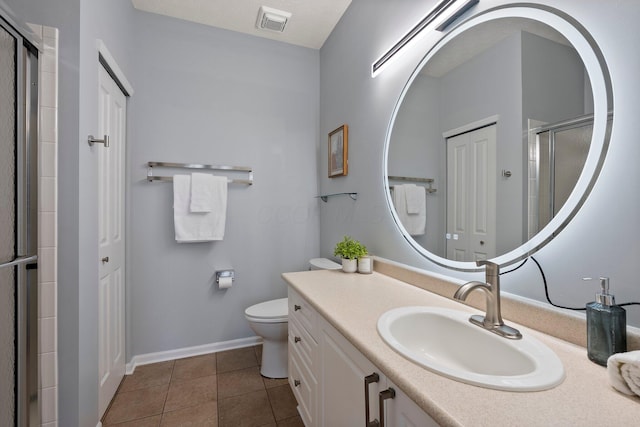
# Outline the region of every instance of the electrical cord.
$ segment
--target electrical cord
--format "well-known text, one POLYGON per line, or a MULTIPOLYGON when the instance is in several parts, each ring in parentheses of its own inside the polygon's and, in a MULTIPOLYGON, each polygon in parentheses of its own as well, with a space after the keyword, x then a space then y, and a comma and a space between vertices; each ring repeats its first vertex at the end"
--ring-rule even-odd
MULTIPOLYGON (((585 311, 587 307, 578 308, 572 307, 568 307, 556 304, 552 302, 550 298, 548 289, 548 285, 545 274, 541 266, 537 260, 533 256, 529 257, 534 261, 541 275, 543 283, 545 294, 546 299, 548 303, 555 307, 565 309, 577 311, 585 311)), ((526 258, 521 264, 511 270, 505 271, 499 275, 510 273, 519 269, 526 263, 529 258, 526 258)), ((628 303, 617 304, 615 305, 621 306, 640 305, 640 302, 626 302, 628 303)))
POLYGON ((510 270, 499 273, 499 275, 507 274, 517 270, 523 266, 525 265, 528 260, 528 258, 525 258, 524 261, 521 262, 521 264, 514 268, 510 270))

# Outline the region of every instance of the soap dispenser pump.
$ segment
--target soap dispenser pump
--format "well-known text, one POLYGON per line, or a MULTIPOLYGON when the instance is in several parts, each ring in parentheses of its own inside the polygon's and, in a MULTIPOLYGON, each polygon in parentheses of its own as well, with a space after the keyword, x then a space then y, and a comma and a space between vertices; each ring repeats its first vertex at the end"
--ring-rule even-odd
POLYGON ((595 302, 591 302, 586 305, 587 339, 588 358, 592 361, 606 367, 607 360, 612 354, 626 351, 626 312, 622 307, 615 305, 615 299, 613 295, 609 294, 609 278, 601 277, 600 280, 601 291, 595 295, 595 302))

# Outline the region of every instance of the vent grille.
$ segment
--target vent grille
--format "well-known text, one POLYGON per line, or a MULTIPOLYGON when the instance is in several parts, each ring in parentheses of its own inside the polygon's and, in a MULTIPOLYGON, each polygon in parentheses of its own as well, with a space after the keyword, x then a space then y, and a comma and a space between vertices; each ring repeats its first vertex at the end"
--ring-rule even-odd
POLYGON ((256 23, 256 28, 274 32, 284 32, 286 25, 291 17, 291 13, 263 6, 259 10, 258 17, 256 23))

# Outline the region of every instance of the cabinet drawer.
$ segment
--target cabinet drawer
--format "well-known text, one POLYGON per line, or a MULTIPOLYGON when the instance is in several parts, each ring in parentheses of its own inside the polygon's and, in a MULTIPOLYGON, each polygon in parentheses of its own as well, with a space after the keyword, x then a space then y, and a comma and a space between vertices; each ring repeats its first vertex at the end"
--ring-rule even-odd
POLYGON ((309 335, 313 340, 317 342, 317 312, 295 291, 290 286, 288 292, 289 318, 295 319, 309 335))
POLYGON ((298 402, 298 410, 305 425, 309 427, 317 425, 316 416, 316 403, 317 383, 315 377, 305 368, 304 364, 300 361, 298 353, 294 351, 289 353, 289 382, 297 402, 298 402))
POLYGON ((306 366, 313 372, 316 366, 317 350, 318 345, 298 322, 295 318, 289 320, 289 342, 290 352, 297 352, 306 366))

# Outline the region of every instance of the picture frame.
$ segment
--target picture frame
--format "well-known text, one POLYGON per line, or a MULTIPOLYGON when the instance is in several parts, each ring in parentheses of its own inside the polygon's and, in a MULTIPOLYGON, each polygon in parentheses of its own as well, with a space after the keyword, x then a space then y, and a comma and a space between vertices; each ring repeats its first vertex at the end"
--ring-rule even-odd
POLYGON ((348 126, 344 124, 328 134, 328 177, 346 176, 348 173, 348 126))

